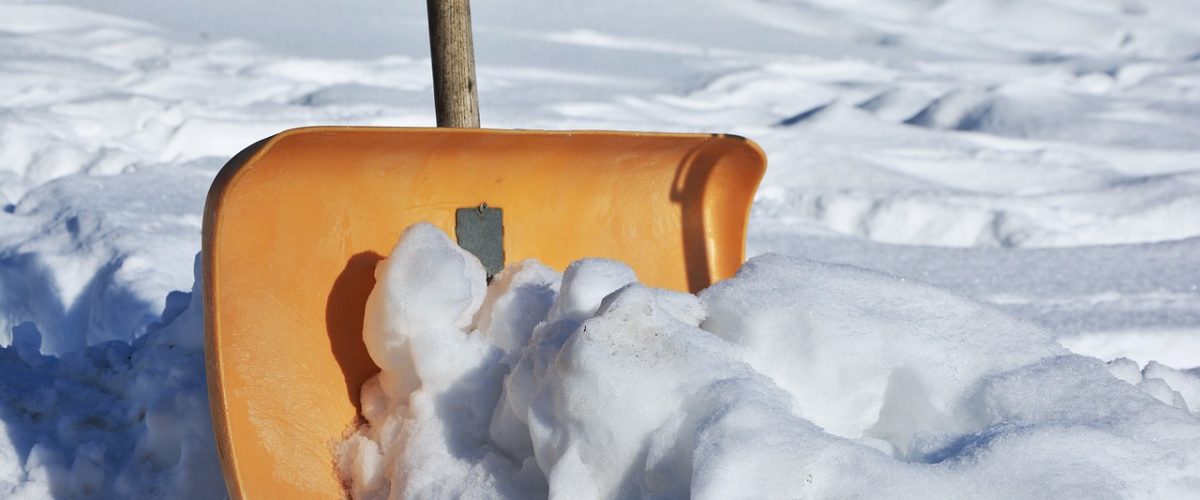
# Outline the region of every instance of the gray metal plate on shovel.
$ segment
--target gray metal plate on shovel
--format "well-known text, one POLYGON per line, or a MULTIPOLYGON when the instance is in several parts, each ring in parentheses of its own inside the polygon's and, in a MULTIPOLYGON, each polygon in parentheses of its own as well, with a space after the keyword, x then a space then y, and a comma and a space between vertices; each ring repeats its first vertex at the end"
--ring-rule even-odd
POLYGON ((455 229, 457 242, 464 249, 476 256, 484 266, 489 281, 504 268, 503 225, 503 212, 501 208, 493 208, 484 203, 476 207, 456 209, 456 224, 455 229))

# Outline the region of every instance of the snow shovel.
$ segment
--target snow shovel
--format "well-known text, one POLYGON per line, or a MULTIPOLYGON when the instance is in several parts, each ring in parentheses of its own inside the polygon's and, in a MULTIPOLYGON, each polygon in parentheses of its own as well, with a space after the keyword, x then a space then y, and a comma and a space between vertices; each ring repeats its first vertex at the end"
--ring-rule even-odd
POLYGON ((559 270, 580 257, 605 257, 627 262, 646 285, 695 291, 732 275, 742 262, 749 207, 766 165, 762 151, 751 141, 731 135, 579 131, 481 130, 478 122, 468 0, 428 0, 438 128, 317 127, 287 130, 250 146, 230 160, 216 177, 208 195, 203 228, 203 266, 207 372, 214 429, 227 486, 232 498, 337 498, 345 495, 334 466, 336 444, 360 422, 360 385, 379 370, 368 356, 361 335, 365 302, 374 285, 373 270, 408 225, 423 221, 439 226, 480 259, 491 275, 510 263, 533 257, 559 270))

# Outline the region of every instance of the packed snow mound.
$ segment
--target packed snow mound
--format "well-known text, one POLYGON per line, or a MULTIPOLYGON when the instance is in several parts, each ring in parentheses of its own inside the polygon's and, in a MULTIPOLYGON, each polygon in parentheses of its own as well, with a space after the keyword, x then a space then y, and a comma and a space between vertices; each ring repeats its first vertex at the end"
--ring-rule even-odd
POLYGON ((363 337, 382 372, 363 386, 363 425, 339 447, 338 467, 354 498, 415 498, 794 497, 1030 497, 1186 496, 1200 490, 1200 421, 1195 414, 1197 375, 1151 364, 1143 372, 1127 359, 1106 363, 1068 353, 1044 331, 995 309, 932 287, 862 269, 773 255, 752 259, 732 278, 695 295, 644 287, 629 268, 615 261, 586 259, 574 263, 561 275, 532 260, 507 267, 485 290, 482 266, 435 227, 423 224, 410 227, 377 271, 377 285, 368 300, 363 337))

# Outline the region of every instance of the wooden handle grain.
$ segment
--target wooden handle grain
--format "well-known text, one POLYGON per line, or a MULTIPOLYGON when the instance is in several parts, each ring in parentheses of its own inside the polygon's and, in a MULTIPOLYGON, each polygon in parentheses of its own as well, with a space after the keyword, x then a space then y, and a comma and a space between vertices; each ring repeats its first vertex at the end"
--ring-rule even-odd
POLYGON ((437 123, 437 127, 466 128, 479 128, 479 119, 469 0, 427 0, 437 123))

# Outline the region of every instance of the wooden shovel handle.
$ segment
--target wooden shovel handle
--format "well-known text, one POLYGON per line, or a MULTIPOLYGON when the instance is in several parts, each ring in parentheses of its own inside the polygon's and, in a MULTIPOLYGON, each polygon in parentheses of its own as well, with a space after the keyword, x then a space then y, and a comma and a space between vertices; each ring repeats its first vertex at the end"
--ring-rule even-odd
POLYGON ((469 0, 427 0, 427 4, 435 97, 437 126, 455 128, 479 128, 479 119, 470 14, 469 0))

